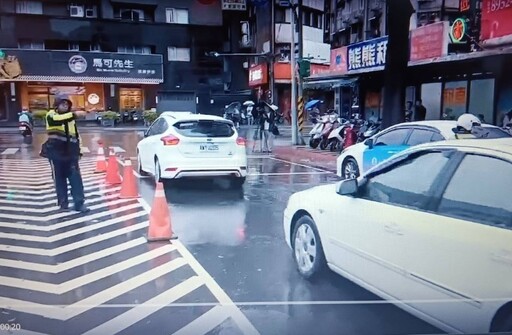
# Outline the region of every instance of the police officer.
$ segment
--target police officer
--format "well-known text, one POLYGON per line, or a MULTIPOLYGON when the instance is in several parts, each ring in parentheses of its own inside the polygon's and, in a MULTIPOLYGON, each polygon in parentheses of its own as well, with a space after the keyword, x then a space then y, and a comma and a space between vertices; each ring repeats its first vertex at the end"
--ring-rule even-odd
POLYGON ((479 137, 478 131, 481 126, 481 120, 473 114, 465 113, 460 116, 457 121, 457 127, 453 129, 456 139, 474 139, 479 137))
POLYGON ((68 199, 67 182, 69 179, 75 210, 81 212, 88 212, 89 210, 84 204, 85 200, 84 195, 84 189, 79 167, 79 160, 81 156, 80 137, 76 126, 75 119, 81 114, 77 112, 71 112, 72 103, 67 95, 60 94, 55 96, 54 110, 50 110, 46 115, 46 129, 48 137, 46 152, 47 157, 50 161, 57 195, 58 203, 63 211, 69 208, 68 199))

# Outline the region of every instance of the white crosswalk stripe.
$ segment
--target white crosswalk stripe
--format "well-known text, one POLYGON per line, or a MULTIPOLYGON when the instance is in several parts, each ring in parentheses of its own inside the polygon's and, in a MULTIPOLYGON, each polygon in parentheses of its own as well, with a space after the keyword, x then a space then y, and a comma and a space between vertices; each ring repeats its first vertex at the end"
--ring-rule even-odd
MULTIPOLYGON (((0 156, 11 157, 11 156, 15 156, 23 151, 26 151, 27 147, 2 147, 0 150, 0 156)), ((90 147, 86 146, 81 146, 81 150, 82 154, 89 156, 91 156, 96 153, 97 149, 96 151, 91 150, 90 147)), ((125 149, 120 146, 113 146, 111 147, 117 155, 117 153, 125 153, 126 151, 125 149)))
MULTIPOLYGON (((164 244, 149 245, 144 235, 149 225, 149 205, 140 199, 119 199, 120 186, 105 186, 105 174, 94 174, 96 160, 84 158, 80 164, 90 213, 81 214, 73 211, 62 211, 55 205, 56 197, 48 162, 43 159, 28 160, 5 158, 0 160, 0 304, 4 310, 0 315, 0 323, 5 323, 9 319, 35 319, 17 333, 34 335, 58 333, 61 329, 75 329, 80 326, 80 334, 114 334, 144 326, 145 320, 170 305, 202 288, 208 290, 220 304, 207 312, 198 312, 193 321, 184 326, 171 314, 160 321, 159 327, 166 333, 189 334, 206 334, 229 319, 233 320, 244 334, 259 335, 258 331, 179 240, 164 244), (97 313, 116 299, 141 302, 132 306, 109 308, 107 313, 97 313), (36 169, 38 174, 28 175, 24 172, 36 169), (142 289, 150 284, 151 290, 142 289)), ((206 302, 212 302, 208 295, 206 302)))

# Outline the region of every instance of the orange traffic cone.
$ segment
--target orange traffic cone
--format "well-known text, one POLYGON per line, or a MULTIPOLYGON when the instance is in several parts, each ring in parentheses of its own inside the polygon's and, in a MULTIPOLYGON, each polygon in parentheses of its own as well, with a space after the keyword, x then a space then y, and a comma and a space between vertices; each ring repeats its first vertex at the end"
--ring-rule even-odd
POLYGON ((178 238, 173 235, 171 220, 170 213, 166 199, 164 190, 162 182, 158 182, 156 189, 153 203, 149 217, 149 226, 148 230, 147 239, 149 242, 162 241, 166 241, 178 238))
POLYGON ((100 146, 98 150, 96 165, 96 171, 95 169, 94 173, 103 173, 107 171, 107 165, 104 153, 104 149, 102 144, 100 144, 100 146))
POLYGON ((107 168, 106 179, 106 184, 109 185, 117 185, 122 183, 121 177, 119 173, 118 163, 113 149, 110 149, 110 153, 109 155, 107 168))
POLYGON ((123 199, 126 198, 139 198, 137 182, 132 167, 132 163, 130 159, 124 159, 123 179, 122 184, 120 192, 119 198, 123 199))

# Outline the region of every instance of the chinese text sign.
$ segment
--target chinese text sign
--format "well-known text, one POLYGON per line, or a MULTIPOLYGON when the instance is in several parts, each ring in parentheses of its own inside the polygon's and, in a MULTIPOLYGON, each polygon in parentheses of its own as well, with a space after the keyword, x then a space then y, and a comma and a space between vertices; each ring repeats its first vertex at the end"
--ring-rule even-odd
POLYGON ((386 56, 388 39, 387 36, 366 41, 348 46, 348 70, 351 71, 355 70, 377 68, 384 67, 386 62, 386 56))

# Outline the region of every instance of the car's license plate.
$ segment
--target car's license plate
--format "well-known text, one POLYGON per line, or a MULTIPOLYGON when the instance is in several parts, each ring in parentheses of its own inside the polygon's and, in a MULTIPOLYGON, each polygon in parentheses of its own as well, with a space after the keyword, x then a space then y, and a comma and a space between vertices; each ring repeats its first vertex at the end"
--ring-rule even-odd
POLYGON ((19 130, 24 130, 27 128, 25 126, 21 126, 20 125, 19 130))
POLYGON ((219 150, 219 146, 218 145, 208 144, 203 144, 205 145, 200 145, 200 151, 217 151, 219 150))

